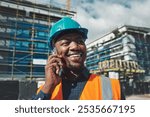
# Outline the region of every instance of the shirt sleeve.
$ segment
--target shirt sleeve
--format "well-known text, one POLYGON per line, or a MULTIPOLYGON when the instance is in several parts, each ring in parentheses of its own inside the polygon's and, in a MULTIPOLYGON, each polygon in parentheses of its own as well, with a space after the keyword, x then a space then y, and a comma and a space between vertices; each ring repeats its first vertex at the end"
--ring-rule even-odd
POLYGON ((41 91, 37 94, 33 96, 32 100, 49 100, 51 96, 51 94, 45 94, 43 91, 39 90, 41 91))

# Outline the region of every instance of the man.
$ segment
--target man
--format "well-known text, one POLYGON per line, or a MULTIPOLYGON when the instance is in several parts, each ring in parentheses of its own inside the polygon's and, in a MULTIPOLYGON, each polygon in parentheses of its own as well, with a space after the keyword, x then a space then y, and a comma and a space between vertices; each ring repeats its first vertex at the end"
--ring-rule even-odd
POLYGON ((113 99, 117 100, 122 99, 121 97, 121 93, 119 81, 115 79, 110 79, 103 76, 92 74, 89 73, 84 64, 84 62, 86 58, 86 51, 85 40, 87 39, 87 35, 88 31, 86 28, 81 28, 81 26, 75 21, 68 17, 64 17, 53 25, 50 32, 49 45, 54 51, 54 53, 53 54, 49 56, 47 64, 45 67, 45 84, 38 89, 37 94, 34 98, 35 99, 48 99, 57 100, 61 99, 68 100, 78 100, 76 99, 85 100, 92 100, 113 99))

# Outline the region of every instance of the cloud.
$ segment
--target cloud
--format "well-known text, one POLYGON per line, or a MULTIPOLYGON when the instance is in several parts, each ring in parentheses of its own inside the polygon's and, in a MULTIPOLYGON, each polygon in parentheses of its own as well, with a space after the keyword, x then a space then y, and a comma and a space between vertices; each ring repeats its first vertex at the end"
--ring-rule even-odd
POLYGON ((149 21, 150 17, 149 12, 150 14, 150 0, 116 0, 81 0, 81 2, 78 1, 77 10, 77 16, 76 20, 84 27, 88 28, 89 30, 89 35, 88 33, 89 40, 87 41, 88 43, 100 37, 116 28, 121 26, 125 24, 130 25, 146 27, 150 27, 150 23, 149 21))

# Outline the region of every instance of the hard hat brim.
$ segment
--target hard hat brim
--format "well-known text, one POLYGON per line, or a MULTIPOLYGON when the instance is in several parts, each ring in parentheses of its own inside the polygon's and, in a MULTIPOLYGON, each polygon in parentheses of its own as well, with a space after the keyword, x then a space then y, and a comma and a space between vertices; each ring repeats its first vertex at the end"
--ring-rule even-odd
POLYGON ((52 35, 54 36, 52 36, 48 39, 52 41, 49 42, 50 49, 53 49, 53 45, 54 47, 53 42, 56 42, 57 38, 61 35, 63 35, 69 33, 76 32, 81 34, 86 41, 87 37, 88 29, 84 28, 74 28, 72 29, 66 29, 58 31, 54 34, 52 35))

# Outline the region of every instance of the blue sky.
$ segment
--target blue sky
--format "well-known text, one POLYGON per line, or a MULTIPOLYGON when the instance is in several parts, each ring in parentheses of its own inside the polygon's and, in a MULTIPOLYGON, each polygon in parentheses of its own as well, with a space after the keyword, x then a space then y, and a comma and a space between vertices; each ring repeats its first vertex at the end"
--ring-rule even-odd
MULTIPOLYGON (((81 26, 88 28, 89 30, 87 43, 88 43, 96 39, 101 37, 105 34, 108 33, 114 29, 123 25, 131 25, 136 26, 149 27, 150 29, 150 0, 72 0, 71 2, 71 6, 73 6, 73 11, 74 9, 77 13, 77 15, 73 18, 76 20, 81 24, 81 26)), ((42 2, 45 1, 43 2, 60 3, 56 5, 62 5, 65 9, 66 1, 68 0, 42 0, 42 2)))

